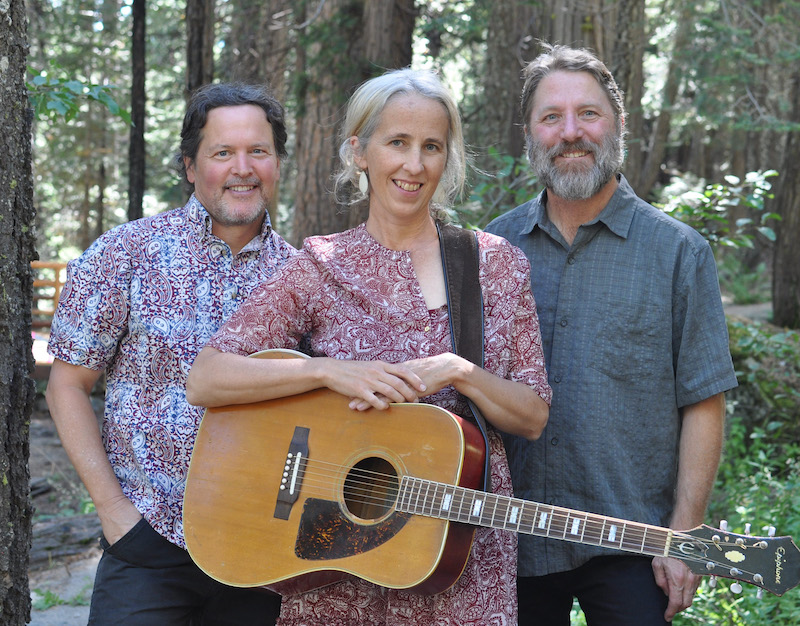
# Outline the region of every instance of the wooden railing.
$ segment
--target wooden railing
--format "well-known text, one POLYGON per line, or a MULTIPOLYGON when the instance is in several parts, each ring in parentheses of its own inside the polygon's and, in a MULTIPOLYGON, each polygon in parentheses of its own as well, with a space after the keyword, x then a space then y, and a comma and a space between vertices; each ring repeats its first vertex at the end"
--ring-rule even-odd
POLYGON ((35 272, 33 284, 32 311, 32 328, 49 329, 60 298, 62 288, 66 279, 66 263, 60 262, 32 261, 31 266, 35 272))

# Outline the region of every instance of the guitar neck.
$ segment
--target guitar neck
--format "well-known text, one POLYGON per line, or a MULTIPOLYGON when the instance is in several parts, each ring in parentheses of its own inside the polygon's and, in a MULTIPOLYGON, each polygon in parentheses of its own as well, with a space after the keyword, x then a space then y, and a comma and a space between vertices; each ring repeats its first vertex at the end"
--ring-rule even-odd
POLYGON ((405 476, 402 480, 398 494, 397 509, 402 512, 469 524, 608 548, 652 556, 668 556, 673 535, 670 529, 640 523, 473 490, 452 485, 405 476))

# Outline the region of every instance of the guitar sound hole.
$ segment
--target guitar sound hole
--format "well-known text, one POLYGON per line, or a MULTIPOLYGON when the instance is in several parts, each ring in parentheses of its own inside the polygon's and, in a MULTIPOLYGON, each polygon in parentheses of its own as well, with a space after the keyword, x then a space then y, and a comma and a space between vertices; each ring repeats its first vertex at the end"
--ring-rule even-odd
POLYGON ((367 520, 375 520, 383 517, 390 512, 396 500, 398 492, 398 479, 394 467, 384 459, 376 457, 368 457, 355 464, 348 474, 345 480, 343 494, 346 508, 355 517, 367 520))

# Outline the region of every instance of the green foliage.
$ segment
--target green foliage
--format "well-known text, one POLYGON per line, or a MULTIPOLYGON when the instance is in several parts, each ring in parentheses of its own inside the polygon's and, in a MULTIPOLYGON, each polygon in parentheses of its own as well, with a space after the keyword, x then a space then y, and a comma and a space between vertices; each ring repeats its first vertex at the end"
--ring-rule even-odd
POLYGON ((775 242, 775 233, 770 222, 781 219, 777 214, 765 211, 765 200, 773 197, 769 179, 778 175, 773 169, 763 172, 749 172, 743 181, 731 175, 725 177, 725 184, 719 183, 705 185, 702 190, 695 188, 701 183, 688 176, 676 179, 662 192, 668 199, 662 206, 663 210, 697 230, 713 245, 753 248, 756 232, 771 242, 775 242), (734 209, 745 214, 735 220, 732 215, 734 209))
POLYGON ((29 98, 37 118, 55 121, 62 117, 67 121, 74 119, 80 111, 81 101, 95 101, 104 105, 110 113, 123 119, 127 124, 131 124, 130 114, 115 101, 111 94, 115 87, 93 84, 85 84, 78 80, 72 79, 50 77, 45 70, 27 82, 29 98))
POLYGON ((75 606, 88 606, 90 602, 92 583, 88 583, 75 597, 69 599, 65 599, 61 597, 55 592, 48 589, 40 589, 38 588, 33 590, 33 596, 32 608, 38 611, 44 611, 53 607, 62 605, 75 606))
POLYGON ((492 164, 491 171, 476 171, 476 177, 468 200, 454 209, 459 223, 474 227, 483 228, 495 217, 510 210, 532 198, 537 191, 537 180, 525 158, 515 159, 510 156, 501 154, 494 148, 490 148, 488 154, 492 164))
POLYGON ((771 302, 771 283, 768 270, 765 263, 761 262, 752 270, 740 259, 739 255, 731 254, 718 255, 717 265, 720 285, 723 292, 731 297, 734 304, 742 305, 771 302))
POLYGON ((752 439, 765 438, 772 442, 783 445, 800 440, 800 334, 795 331, 776 329, 768 325, 733 320, 729 324, 731 353, 740 383, 748 386, 753 393, 754 399, 747 412, 750 420, 748 427, 752 439))
MULTIPOLYGON (((709 511, 710 520, 726 519, 734 532, 741 532, 751 523, 753 535, 766 535, 771 524, 778 528, 776 534, 800 538, 800 520, 796 513, 800 508, 800 361, 800 334, 764 325, 732 320, 729 325, 731 351, 740 386, 727 394, 729 407, 728 430, 723 458, 709 511)), ((714 589, 705 581, 698 592, 693 606, 675 619, 676 626, 692 624, 739 625, 764 624, 787 626, 800 623, 800 596, 795 588, 780 598, 766 593, 761 600, 751 587, 740 595, 732 594, 728 581, 720 580, 714 589)))

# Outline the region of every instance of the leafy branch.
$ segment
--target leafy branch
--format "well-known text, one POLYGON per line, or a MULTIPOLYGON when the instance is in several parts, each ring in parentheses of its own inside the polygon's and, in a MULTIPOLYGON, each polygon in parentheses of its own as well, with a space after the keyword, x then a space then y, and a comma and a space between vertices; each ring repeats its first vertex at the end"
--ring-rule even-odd
POLYGON ((43 71, 26 83, 31 104, 38 119, 48 119, 55 120, 62 116, 67 122, 73 120, 79 112, 82 101, 95 101, 100 103, 108 109, 110 113, 123 119, 127 124, 131 124, 130 114, 115 101, 111 94, 114 86, 91 84, 85 84, 78 80, 50 77, 43 71))
POLYGON ((773 197, 771 190, 772 185, 768 179, 779 175, 774 169, 763 172, 749 172, 743 181, 731 175, 725 177, 726 184, 709 184, 701 191, 690 189, 676 195, 666 194, 670 198, 662 208, 668 213, 691 226, 700 233, 712 244, 738 248, 754 248, 754 235, 758 233, 773 243, 776 238, 775 232, 770 222, 781 218, 776 213, 764 211, 766 200, 773 197), (729 212, 735 207, 746 208, 746 215, 732 222, 729 212))

